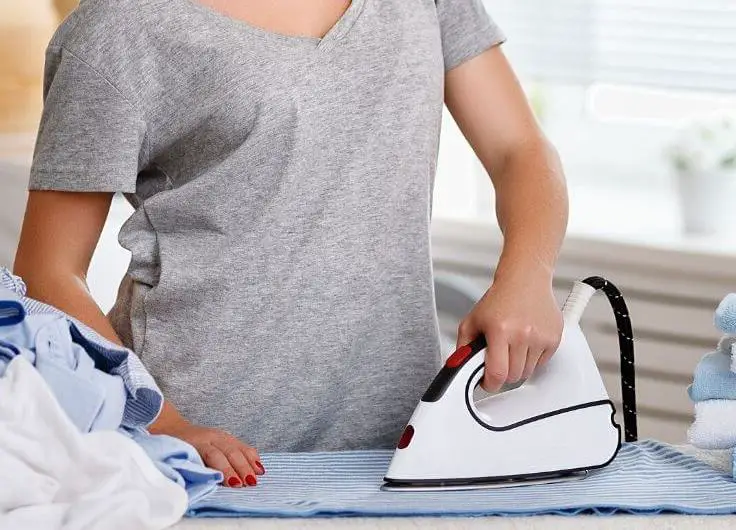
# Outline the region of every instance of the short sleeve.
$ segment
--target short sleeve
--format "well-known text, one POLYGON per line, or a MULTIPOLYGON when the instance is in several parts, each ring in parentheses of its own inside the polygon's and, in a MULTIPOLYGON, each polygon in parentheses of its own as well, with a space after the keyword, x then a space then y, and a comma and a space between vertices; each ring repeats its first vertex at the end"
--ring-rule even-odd
POLYGON ((471 59, 492 47, 505 41, 505 36, 502 31, 491 18, 483 4, 483 0, 436 0, 437 12, 440 25, 445 68, 448 71, 471 59))
POLYGON ((44 86, 44 106, 35 147, 29 183, 29 190, 135 192, 137 176, 145 161, 144 145, 146 130, 145 122, 130 101, 107 79, 83 60, 63 48, 56 51, 48 50, 44 86))

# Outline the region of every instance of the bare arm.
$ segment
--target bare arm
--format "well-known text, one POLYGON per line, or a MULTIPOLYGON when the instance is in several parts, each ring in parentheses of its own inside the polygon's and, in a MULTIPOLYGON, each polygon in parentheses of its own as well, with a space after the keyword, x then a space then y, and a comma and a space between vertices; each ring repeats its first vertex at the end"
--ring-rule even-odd
POLYGON ((537 124, 518 81, 500 48, 495 47, 447 73, 445 101, 450 111, 489 174, 496 192, 496 213, 504 238, 503 248, 491 287, 461 324, 458 331, 458 344, 469 342, 482 333, 488 341, 484 387, 494 392, 505 382, 515 382, 529 376, 537 365, 546 361, 556 351, 562 333, 562 319, 552 291, 552 278, 556 260, 567 227, 568 203, 565 182, 559 158, 537 124))
POLYGON ((517 79, 500 48, 496 47, 448 73, 446 87, 446 104, 490 176, 496 191, 496 211, 500 227, 504 235, 503 253, 498 266, 497 275, 511 274, 510 268, 538 269, 551 275, 566 229, 568 212, 566 188, 560 161, 555 150, 547 140, 537 124, 517 79))
MULTIPOLYGON (((108 339, 118 344, 122 343, 108 320, 91 295, 86 280, 87 272, 110 208, 113 193, 79 193, 48 191, 30 191, 14 266, 14 273, 22 277, 27 284, 29 296, 50 304, 83 322, 108 339)), ((151 428, 152 432, 165 429, 184 420, 170 403, 165 402, 162 412, 151 428)))
MULTIPOLYGON (((110 208, 112 193, 82 193, 43 191, 31 191, 29 197, 13 271, 23 278, 28 288, 28 295, 58 308, 88 325, 105 337, 118 344, 122 344, 109 321, 90 294, 86 279, 87 272, 110 208)), ((244 484, 255 485, 255 476, 264 473, 257 451, 224 432, 192 425, 184 419, 170 402, 165 401, 160 415, 149 428, 152 433, 164 433, 184 439, 197 448, 207 465, 224 472, 226 485, 235 486, 244 484)))
POLYGON ((52 305, 85 323, 110 340, 122 344, 112 326, 91 295, 86 282, 87 271, 110 207, 112 193, 74 193, 47 191, 30 191, 14 266, 14 272, 25 280, 28 288, 28 295, 52 305))

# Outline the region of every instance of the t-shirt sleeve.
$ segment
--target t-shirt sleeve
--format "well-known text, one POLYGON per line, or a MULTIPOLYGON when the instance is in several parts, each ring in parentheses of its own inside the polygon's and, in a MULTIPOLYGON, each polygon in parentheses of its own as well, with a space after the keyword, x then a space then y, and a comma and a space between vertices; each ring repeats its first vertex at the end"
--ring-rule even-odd
POLYGON ((64 49, 56 51, 48 50, 44 86, 44 106, 38 132, 29 181, 29 190, 90 191, 135 193, 137 176, 145 161, 144 145, 146 134, 145 121, 132 103, 107 79, 82 59, 64 49))
POLYGON ((445 70, 448 71, 471 59, 492 47, 505 41, 506 37, 487 12, 482 0, 436 0, 437 10, 440 26, 445 66, 445 70))

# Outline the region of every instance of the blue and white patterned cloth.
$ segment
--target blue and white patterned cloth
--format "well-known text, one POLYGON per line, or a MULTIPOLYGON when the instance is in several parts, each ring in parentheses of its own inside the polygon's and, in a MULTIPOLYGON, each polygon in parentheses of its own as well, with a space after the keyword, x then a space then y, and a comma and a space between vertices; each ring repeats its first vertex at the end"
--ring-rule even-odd
MULTIPOLYGON (((0 313, 4 320, 5 331, 20 343, 29 338, 29 332, 40 329, 53 334, 53 343, 49 348, 49 352, 58 356, 63 354, 58 348, 67 349, 74 355, 74 368, 80 379, 96 380, 99 392, 96 397, 91 390, 88 397, 103 401, 106 395, 111 396, 115 394, 114 386, 118 384, 125 389, 121 413, 107 412, 104 427, 109 428, 117 415, 119 426, 134 428, 149 425, 158 415, 163 403, 163 397, 157 385, 140 360, 133 352, 106 339, 81 322, 67 315, 54 307, 26 296, 26 287, 21 278, 14 275, 6 268, 0 266, 0 290, 6 294, 2 298, 6 301, 0 313), (23 330, 11 329, 25 321, 42 323, 23 330), (23 306, 22 316, 17 306, 18 302, 23 306)), ((54 389, 60 402, 74 404, 74 410, 67 410, 73 420, 83 431, 89 422, 90 408, 82 409, 81 395, 77 395, 73 385, 62 385, 59 367, 48 364, 49 373, 54 370, 58 384, 54 389)), ((33 356, 29 360, 35 364, 35 352, 21 344, 6 341, 1 345, 0 359, 22 353, 33 356)))
POLYGON ((614 513, 653 514, 668 512, 687 514, 736 514, 736 484, 730 476, 658 442, 644 441, 624 445, 616 459, 608 466, 579 481, 501 489, 452 492, 386 492, 379 489, 391 457, 391 451, 362 451, 338 453, 266 454, 261 456, 268 473, 259 478, 259 486, 240 489, 223 488, 191 506, 188 515, 192 517, 315 517, 338 516, 462 516, 554 514, 571 515, 583 513, 610 514, 614 513))

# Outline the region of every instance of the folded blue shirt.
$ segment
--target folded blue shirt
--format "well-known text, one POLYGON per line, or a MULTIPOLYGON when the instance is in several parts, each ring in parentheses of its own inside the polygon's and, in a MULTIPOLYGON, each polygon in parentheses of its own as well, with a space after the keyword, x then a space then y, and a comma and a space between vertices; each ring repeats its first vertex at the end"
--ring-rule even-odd
POLYGON ((104 429, 117 429, 122 426, 133 428, 148 425, 158 416, 164 399, 153 379, 133 352, 109 341, 84 324, 51 306, 25 296, 26 289, 21 279, 13 275, 5 268, 0 268, 0 377, 4 372, 7 364, 14 356, 23 355, 32 363, 48 384, 62 407, 76 426, 83 432, 104 429))
POLYGON ((707 354, 702 358, 696 367, 692 383, 688 388, 688 393, 692 401, 697 402, 712 399, 721 399, 732 400, 736 399, 736 373, 730 372, 731 357, 719 351, 715 351, 707 354))
POLYGON ((221 472, 205 467, 197 451, 189 444, 179 439, 164 435, 151 435, 145 429, 121 429, 121 432, 129 436, 143 448, 157 467, 165 476, 186 489, 190 505, 201 500, 215 490, 218 484, 222 482, 224 476, 221 472))

